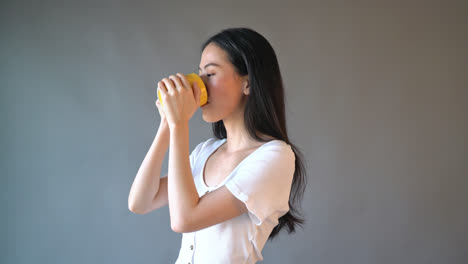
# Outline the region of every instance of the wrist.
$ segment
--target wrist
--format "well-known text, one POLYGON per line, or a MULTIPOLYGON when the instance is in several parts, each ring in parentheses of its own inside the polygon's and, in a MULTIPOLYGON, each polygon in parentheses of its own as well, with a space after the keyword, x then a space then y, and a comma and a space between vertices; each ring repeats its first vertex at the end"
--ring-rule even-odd
POLYGON ((161 117, 160 120, 160 126, 163 125, 167 125, 168 123, 166 118, 165 117, 161 117))
POLYGON ((170 131, 169 130, 169 126, 167 122, 167 121, 162 119, 159 125, 159 129, 157 130, 164 132, 170 131))
POLYGON ((176 131, 184 130, 188 129, 189 126, 188 121, 179 121, 179 122, 167 125, 171 128, 170 129, 171 133, 178 132, 176 131))

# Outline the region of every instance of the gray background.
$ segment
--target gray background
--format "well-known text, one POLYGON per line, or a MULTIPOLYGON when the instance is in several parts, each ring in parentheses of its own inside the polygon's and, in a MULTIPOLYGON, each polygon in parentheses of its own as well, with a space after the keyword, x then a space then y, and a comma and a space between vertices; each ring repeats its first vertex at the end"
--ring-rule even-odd
MULTIPOLYGON (((227 27, 248 26, 262 33, 276 50, 285 85, 287 118, 290 137, 305 153, 309 177, 303 207, 307 220, 306 227, 290 237, 283 231, 279 240, 267 244, 262 253, 267 263, 467 263, 468 255, 468 175, 467 8, 463 1, 301 1, 242 1, 201 3, 114 1, 2 1, 0 11, 1 33, 0 50, 1 178, 0 263, 173 263, 178 255, 181 235, 170 230, 168 207, 143 215, 132 214, 127 207, 128 191, 157 130, 160 119, 155 105, 157 80, 176 72, 195 73, 200 61, 199 45, 208 37, 227 27)), ((212 136, 209 124, 203 121, 199 109, 190 122, 190 148, 212 136)), ((167 157, 162 168, 167 171, 167 157)))

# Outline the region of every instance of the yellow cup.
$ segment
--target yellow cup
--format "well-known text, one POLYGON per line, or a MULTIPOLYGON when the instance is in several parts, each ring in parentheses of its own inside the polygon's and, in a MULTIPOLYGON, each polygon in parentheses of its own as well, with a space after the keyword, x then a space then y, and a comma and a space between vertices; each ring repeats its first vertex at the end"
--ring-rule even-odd
MULTIPOLYGON (((185 76, 192 87, 194 82, 196 82, 201 89, 200 100, 200 106, 202 106, 206 104, 207 102, 207 92, 206 87, 204 83, 200 77, 196 74, 195 73, 191 73, 186 75, 185 76)), ((162 98, 160 92, 158 88, 158 99, 160 102, 161 106, 163 106, 163 103, 161 99, 162 98)))

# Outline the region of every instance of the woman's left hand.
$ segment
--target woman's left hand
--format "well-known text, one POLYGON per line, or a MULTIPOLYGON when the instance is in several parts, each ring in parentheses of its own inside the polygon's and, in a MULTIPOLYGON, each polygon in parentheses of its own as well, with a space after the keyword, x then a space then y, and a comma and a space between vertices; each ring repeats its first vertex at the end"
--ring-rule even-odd
POLYGON ((167 78, 164 78, 158 82, 158 88, 160 91, 163 103, 163 109, 170 129, 179 124, 188 122, 199 106, 200 96, 201 92, 196 82, 191 87, 190 83, 182 73, 178 73, 175 75, 171 75, 167 78))

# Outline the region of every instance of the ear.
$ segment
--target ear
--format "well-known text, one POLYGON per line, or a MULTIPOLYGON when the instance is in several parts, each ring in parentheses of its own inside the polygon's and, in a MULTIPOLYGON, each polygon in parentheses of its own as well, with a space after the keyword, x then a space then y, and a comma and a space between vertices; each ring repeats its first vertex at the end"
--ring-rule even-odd
POLYGON ((248 76, 245 76, 244 81, 243 88, 243 92, 245 95, 249 95, 250 93, 250 85, 249 81, 248 76))

